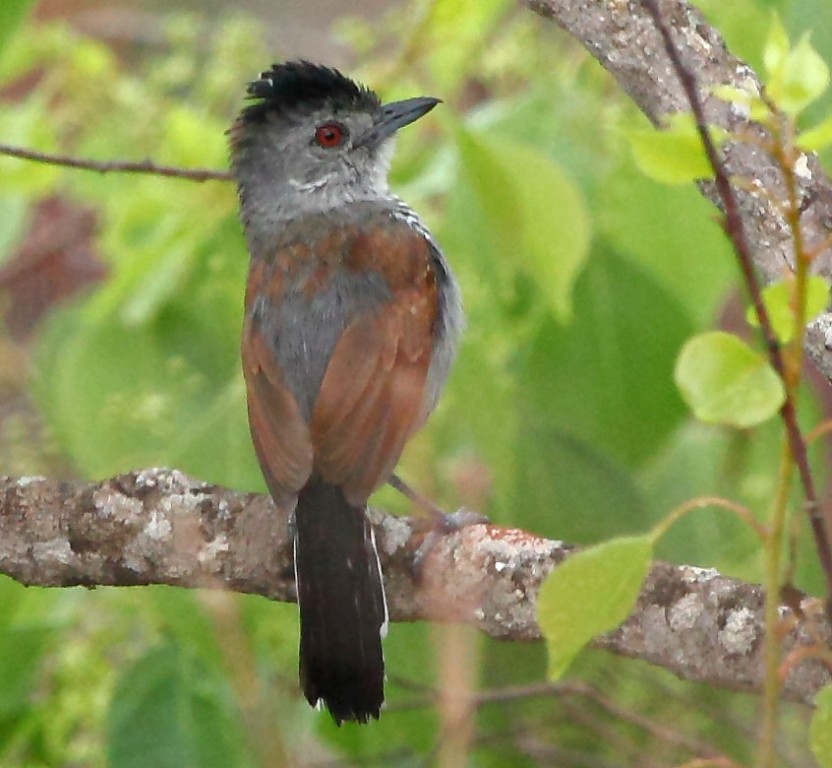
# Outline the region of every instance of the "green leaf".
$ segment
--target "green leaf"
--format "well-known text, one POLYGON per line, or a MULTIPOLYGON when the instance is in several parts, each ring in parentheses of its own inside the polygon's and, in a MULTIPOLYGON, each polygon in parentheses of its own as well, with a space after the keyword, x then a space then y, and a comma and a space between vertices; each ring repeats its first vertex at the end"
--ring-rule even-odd
POLYGON ((104 476, 136 466, 175 466, 196 475, 237 487, 259 487, 261 483, 247 433, 244 392, 239 369, 236 335, 228 331, 239 326, 239 321, 226 323, 223 303, 214 301, 215 318, 200 311, 200 290, 192 298, 191 312, 168 310, 158 321, 138 328, 128 327, 111 318, 91 322, 79 311, 58 313, 51 318, 40 343, 37 366, 36 395, 60 444, 69 451, 77 468, 87 476, 104 476))
POLYGON ((797 138, 796 143, 799 148, 805 151, 816 151, 824 148, 832 144, 832 116, 829 116, 820 123, 801 132, 797 138))
POLYGON ((808 33, 800 38, 800 42, 779 62, 777 67, 771 71, 771 77, 767 87, 769 95, 777 106, 788 114, 795 115, 820 97, 828 87, 830 76, 828 67, 822 58, 810 43, 808 33))
MULTIPOLYGON (((693 185, 668 186, 647 177, 637 169, 631 156, 619 168, 605 178, 597 209, 599 229, 614 248, 660 285, 668 298, 674 301, 677 312, 705 328, 710 323, 735 279, 733 259, 725 233, 715 222, 712 208, 693 185)), ((671 316, 665 314, 665 319, 645 333, 652 339, 656 333, 662 333, 671 316)), ((640 311, 633 313, 635 322, 652 300, 643 302, 634 296, 624 300, 637 303, 640 311)), ((591 269, 596 257, 594 252, 587 269, 591 269)))
MULTIPOLYGON (((795 281, 791 278, 770 284, 763 290, 762 295, 775 334, 782 343, 787 343, 794 337, 794 301, 793 297, 795 281)), ((806 300, 805 317, 807 324, 824 311, 829 301, 830 293, 830 282, 819 275, 811 275, 808 280, 806 300)), ((752 306, 746 310, 746 318, 750 325, 758 328, 759 322, 752 306)))
POLYGON ((554 680, 560 678, 582 648, 596 636, 615 628, 627 618, 635 603, 650 566, 654 542, 648 535, 613 539, 572 555, 549 576, 541 588, 537 608, 539 625, 545 637, 549 655, 549 677, 554 680))
MULTIPOLYGON (((676 113, 670 117, 667 128, 662 130, 642 129, 626 131, 637 164, 641 171, 650 178, 668 184, 681 184, 714 176, 713 171, 704 149, 692 115, 688 113, 676 113)), ((717 147, 724 137, 724 132, 711 126, 709 130, 712 139, 717 147)))
POLYGON ((819 691, 815 699, 815 710, 811 719, 809 735, 810 748, 820 768, 832 768, 832 685, 827 685, 819 691))
POLYGON ((763 63, 770 76, 774 76, 783 66, 789 51, 790 46, 787 32, 778 14, 773 11, 763 54, 763 63))
POLYGON ((587 256, 590 238, 589 216, 577 187, 551 158, 533 148, 503 137, 498 140, 460 129, 457 134, 462 170, 485 214, 483 219, 502 258, 517 260, 540 286, 556 317, 563 322, 570 319, 572 311, 572 287, 587 256))
POLYGON ((231 716, 224 686, 210 674, 209 668, 194 661, 171 644, 151 650, 123 671, 115 687, 107 725, 107 746, 109 764, 121 768, 225 768, 253 765, 246 755, 239 726, 231 716))
MULTIPOLYGON (((575 319, 566 327, 558 325, 550 316, 540 323, 521 353, 522 394, 516 406, 528 424, 554 428, 550 434, 560 434, 557 443, 570 452, 575 451, 579 463, 589 460, 595 468, 607 463, 618 466, 618 472, 634 468, 655 453, 656 448, 688 414, 672 388, 668 386, 680 347, 693 331, 683 304, 642 266, 612 250, 606 241, 598 242, 585 269, 579 277, 574 293, 575 319), (639 312, 620 312, 621 307, 638 305, 639 312), (594 376, 576 376, 575 371, 594 371, 594 376)), ((564 484, 564 479, 550 473, 549 482, 564 484)), ((522 440, 526 450, 535 451, 535 442, 522 440)), ((564 488, 558 495, 569 493, 564 488)))
POLYGON ((16 627, 6 632, 0 640, 0 716, 4 717, 22 710, 31 703, 30 699, 34 696, 33 681, 41 670, 43 656, 56 633, 51 627, 16 627))
POLYGON ((576 544, 588 544, 626 533, 644 524, 644 501, 633 472, 610 454, 602 440, 588 441, 577 437, 566 430, 546 426, 535 420, 530 406, 519 426, 522 439, 514 439, 516 475, 513 500, 509 505, 514 514, 507 522, 531 530, 556 530, 559 537, 576 544), (609 509, 615 509, 615 515, 609 514, 609 509))
POLYGON ((734 335, 724 332, 710 332, 696 336, 687 342, 680 353, 674 373, 676 383, 684 399, 700 420, 743 428, 759 424, 776 414, 783 402, 785 395, 782 382, 763 356, 754 351, 734 335))
POLYGON ((25 19, 30 8, 33 4, 33 0, 4 0, 0 5, 0 57, 19 26, 25 19))

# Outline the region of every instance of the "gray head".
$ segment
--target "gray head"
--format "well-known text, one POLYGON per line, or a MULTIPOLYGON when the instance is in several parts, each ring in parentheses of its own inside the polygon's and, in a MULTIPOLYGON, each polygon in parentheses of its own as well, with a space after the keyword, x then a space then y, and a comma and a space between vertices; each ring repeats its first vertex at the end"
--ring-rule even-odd
POLYGON ((248 93, 253 103, 244 108, 231 130, 232 167, 239 186, 243 218, 250 236, 267 232, 300 215, 334 209, 351 202, 389 196, 387 178, 395 131, 425 114, 438 103, 438 99, 423 97, 382 105, 374 92, 354 82, 334 69, 304 61, 276 64, 248 86, 248 93))

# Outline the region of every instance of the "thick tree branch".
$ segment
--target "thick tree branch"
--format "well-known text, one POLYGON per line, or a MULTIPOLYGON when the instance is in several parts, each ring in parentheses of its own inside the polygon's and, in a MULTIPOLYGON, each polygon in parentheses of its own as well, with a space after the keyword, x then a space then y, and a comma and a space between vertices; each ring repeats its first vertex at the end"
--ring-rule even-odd
MULTIPOLYGON (((589 51, 606 68, 652 122, 659 125, 673 112, 689 111, 689 101, 669 59, 658 30, 640 0, 526 0, 535 12, 554 20, 589 51)), ((712 96, 716 85, 725 84, 760 93, 761 83, 754 70, 730 53, 719 33, 708 24, 700 12, 685 0, 660 0, 659 7, 687 70, 694 73, 707 120, 737 135, 761 138, 765 135, 760 125, 749 121, 743 110, 712 96)), ((767 282, 777 279, 792 268, 793 248, 788 223, 774 202, 787 200, 782 171, 766 152, 748 140, 727 143, 723 157, 728 174, 746 180, 745 190, 737 190, 747 234, 756 265, 767 282)), ((814 154, 801 155, 795 166, 802 212, 802 230, 807 250, 819 249, 813 270, 832 279, 832 249, 829 238, 832 225, 832 183, 821 169, 814 154)), ((832 381, 832 314, 824 314, 809 326, 806 350, 828 380, 832 381)), ((716 205, 720 205, 718 191, 712 183, 701 184, 702 192, 716 205)))
MULTIPOLYGON (((54 587, 162 584, 223 589, 260 594, 282 602, 294 600, 292 557, 286 519, 277 514, 268 497, 231 491, 192 480, 178 471, 152 469, 125 474, 99 483, 64 482, 40 478, 0 478, 0 571, 24 584, 54 587)), ((413 557, 425 537, 421 522, 374 513, 392 620, 399 621, 433 620, 466 622, 497 639, 524 641, 541 639, 535 616, 535 601, 542 581, 573 548, 517 530, 477 524, 441 539, 430 551, 420 580, 413 574, 413 557)), ((635 612, 620 629, 598 640, 597 647, 665 667, 681 677, 753 692, 761 687, 762 589, 707 569, 656 563, 645 585, 635 612)), ((815 600, 803 599, 799 618, 791 608, 782 607, 786 651, 820 641, 829 644, 832 631, 815 600)), ((796 665, 783 688, 785 697, 809 703, 818 689, 831 679, 819 662, 808 660, 796 665)))

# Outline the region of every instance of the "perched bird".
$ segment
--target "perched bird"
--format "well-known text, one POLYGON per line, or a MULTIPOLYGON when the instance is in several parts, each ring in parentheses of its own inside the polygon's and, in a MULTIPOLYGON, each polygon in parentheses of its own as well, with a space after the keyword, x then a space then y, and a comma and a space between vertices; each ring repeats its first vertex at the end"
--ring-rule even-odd
POLYGON ((389 479, 408 440, 423 424, 436 403, 455 356, 463 318, 458 287, 440 249, 418 215, 389 190, 387 178, 395 132, 429 112, 440 100, 422 97, 382 105, 375 93, 331 68, 301 60, 275 65, 247 87, 252 102, 242 110, 230 131, 233 174, 237 182, 250 259, 241 347, 252 441, 276 507, 291 514, 300 623, 300 679, 305 696, 313 706, 322 700, 337 722, 377 718, 384 697, 382 639, 386 632, 387 610, 373 531, 365 515, 368 496, 389 479))

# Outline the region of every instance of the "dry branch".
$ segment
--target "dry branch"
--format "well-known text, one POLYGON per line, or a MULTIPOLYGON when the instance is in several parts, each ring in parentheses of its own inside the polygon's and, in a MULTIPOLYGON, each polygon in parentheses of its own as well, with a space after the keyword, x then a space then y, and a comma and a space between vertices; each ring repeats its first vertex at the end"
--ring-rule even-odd
MULTIPOLYGON (((24 584, 44 587, 166 585, 225 589, 263 595, 279 601, 294 601, 292 557, 286 519, 279 515, 267 497, 232 491, 196 481, 177 471, 149 468, 93 484, 30 478, 0 478, 0 571, 24 584)), ((426 536, 422 522, 374 513, 392 621, 431 620, 465 622, 498 639, 518 641, 540 640, 535 614, 536 597, 543 579, 573 550, 569 546, 524 532, 491 525, 474 525, 442 538, 430 551, 420 579, 413 574, 413 557, 426 536)), ((656 563, 645 585, 635 612, 621 628, 597 641, 598 647, 660 665, 682 677, 740 690, 759 691, 762 679, 762 589, 707 569, 656 563)), ((803 618, 783 606, 786 651, 818 639, 829 644, 832 631, 816 601, 802 600, 803 618)), ((805 661, 794 668, 784 687, 785 697, 808 703, 831 675, 816 661, 805 661)))

